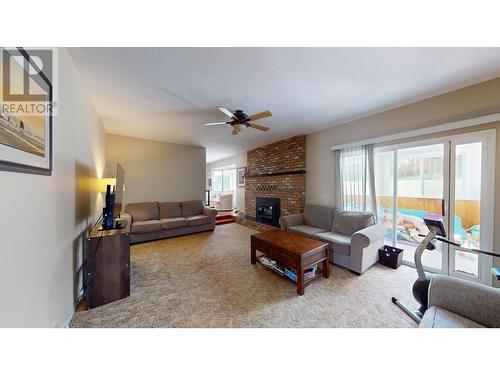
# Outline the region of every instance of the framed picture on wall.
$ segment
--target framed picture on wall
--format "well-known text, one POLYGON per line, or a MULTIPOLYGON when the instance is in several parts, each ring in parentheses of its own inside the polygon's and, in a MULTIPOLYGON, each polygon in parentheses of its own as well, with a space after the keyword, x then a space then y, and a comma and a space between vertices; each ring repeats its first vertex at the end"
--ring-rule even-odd
POLYGON ((238 187, 244 187, 245 185, 245 181, 246 167, 242 167, 237 169, 238 187))
POLYGON ((52 83, 50 78, 52 71, 53 56, 52 51, 40 49, 0 48, 0 170, 15 172, 51 175, 52 169, 52 83), (38 67, 43 65, 43 69, 38 67))

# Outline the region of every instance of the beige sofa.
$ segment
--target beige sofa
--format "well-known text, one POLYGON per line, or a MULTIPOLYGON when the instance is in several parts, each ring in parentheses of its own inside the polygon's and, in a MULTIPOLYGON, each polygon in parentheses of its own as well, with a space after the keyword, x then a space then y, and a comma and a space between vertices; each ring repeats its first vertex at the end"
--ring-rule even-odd
POLYGON ((131 243, 137 243, 193 233, 212 230, 213 231, 215 227, 215 217, 218 212, 214 209, 204 207, 202 200, 193 200, 195 201, 175 202, 153 202, 131 203, 126 206, 125 213, 121 215, 121 220, 127 220, 130 230, 131 243))
POLYGON ((329 207, 313 205, 306 205, 303 213, 292 215, 282 216, 279 221, 282 229, 294 232, 328 242, 330 246, 330 261, 348 269, 355 273, 360 275, 378 261, 378 249, 384 245, 385 226, 376 223, 373 213, 361 212, 343 211, 329 207))

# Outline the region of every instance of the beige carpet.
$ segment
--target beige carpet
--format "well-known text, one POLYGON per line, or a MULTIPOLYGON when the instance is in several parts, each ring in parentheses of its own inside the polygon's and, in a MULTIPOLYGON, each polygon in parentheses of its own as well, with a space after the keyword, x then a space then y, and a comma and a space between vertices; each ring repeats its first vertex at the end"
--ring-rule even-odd
POLYGON ((330 279, 319 278, 306 288, 304 297, 296 294, 295 284, 258 265, 252 266, 250 262, 250 236, 254 231, 235 223, 216 227, 215 231, 135 245, 131 249, 132 268, 130 297, 95 309, 76 313, 71 322, 70 327, 416 327, 415 323, 390 301, 394 295, 414 304, 411 294, 411 286, 416 277, 416 270, 403 266, 396 270, 376 265, 361 276, 357 276, 337 266, 332 266, 330 279))

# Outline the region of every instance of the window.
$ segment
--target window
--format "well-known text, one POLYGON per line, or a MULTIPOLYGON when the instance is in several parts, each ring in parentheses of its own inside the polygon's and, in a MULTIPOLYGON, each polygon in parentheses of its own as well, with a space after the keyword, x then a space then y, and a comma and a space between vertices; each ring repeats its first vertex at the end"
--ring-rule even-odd
POLYGON ((372 196, 373 190, 373 145, 365 145, 365 146, 342 149, 336 151, 337 189, 337 205, 345 210, 356 211, 372 211, 376 214, 376 204, 372 196))
POLYGON ((442 148, 434 146, 422 146, 422 147, 402 149, 398 150, 397 171, 398 183, 400 187, 399 192, 401 197, 416 198, 434 198, 438 199, 442 198, 443 180, 443 159, 442 148))
POLYGON ((213 192, 218 193, 226 192, 231 191, 236 191, 236 169, 234 165, 230 165, 232 166, 223 167, 212 170, 212 186, 213 192))
POLYGON ((224 191, 222 190, 223 174, 222 176, 223 171, 221 170, 213 170, 212 174, 212 178, 213 190, 216 192, 220 192, 224 191))

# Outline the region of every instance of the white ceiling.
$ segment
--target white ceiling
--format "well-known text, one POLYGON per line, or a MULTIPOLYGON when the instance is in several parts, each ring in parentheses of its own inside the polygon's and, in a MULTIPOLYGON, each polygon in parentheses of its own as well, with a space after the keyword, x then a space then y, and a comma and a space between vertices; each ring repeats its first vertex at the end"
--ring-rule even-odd
POLYGON ((70 53, 108 132, 112 133, 175 143, 204 146, 207 150, 207 162, 218 160, 276 140, 302 133, 309 133, 353 119, 422 99, 488 79, 500 76, 500 48, 71 48, 70 53), (227 120, 225 116, 215 109, 223 105, 231 110, 243 109, 248 115, 269 109, 274 116, 257 122, 272 129, 266 133, 247 128, 237 136, 231 136, 229 127, 203 127, 203 123, 227 120))

